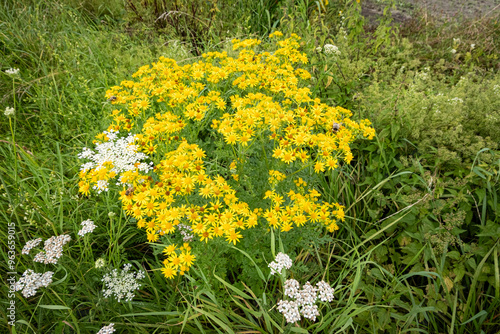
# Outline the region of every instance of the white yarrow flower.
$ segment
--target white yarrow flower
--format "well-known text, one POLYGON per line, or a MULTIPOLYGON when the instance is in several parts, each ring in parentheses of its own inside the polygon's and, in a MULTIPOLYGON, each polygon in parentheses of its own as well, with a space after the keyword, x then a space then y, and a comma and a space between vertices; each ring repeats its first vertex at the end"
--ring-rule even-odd
POLYGON ((275 261, 272 262, 268 265, 271 270, 271 274, 273 275, 276 273, 281 273, 282 269, 284 268, 289 269, 292 265, 292 261, 289 256, 281 252, 276 255, 275 261))
POLYGON ((334 297, 334 288, 333 288, 327 283, 323 281, 319 281, 316 285, 318 289, 319 299, 323 302, 329 302, 333 301, 334 297))
POLYGON ((15 113, 15 109, 12 107, 6 107, 5 112, 4 110, 4 115, 9 117, 14 115, 15 113))
POLYGON ((44 243, 44 251, 40 252, 35 256, 34 261, 46 264, 57 264, 58 260, 62 255, 63 246, 71 240, 71 237, 68 235, 62 235, 58 236, 54 236, 48 239, 44 243))
POLYGON ((289 297, 293 298, 293 300, 279 300, 277 308, 285 317, 288 323, 296 322, 301 320, 300 315, 314 322, 319 315, 319 311, 316 303, 318 299, 324 302, 331 302, 333 298, 334 289, 329 286, 330 285, 323 281, 318 282, 315 287, 308 282, 305 283, 301 290, 299 282, 293 279, 290 279, 284 282, 284 294, 289 297))
POLYGON ((89 219, 84 221, 80 224, 84 227, 78 232, 78 235, 83 236, 88 233, 91 233, 96 227, 92 220, 89 219))
POLYGON ((19 73, 19 69, 17 68, 10 68, 6 70, 5 73, 12 76, 17 75, 19 73))
POLYGON ((279 312, 283 314, 288 323, 294 323, 300 321, 301 319, 299 312, 298 306, 297 302, 293 301, 289 301, 281 300, 278 302, 278 306, 277 308, 279 312))
POLYGON ((22 254, 27 255, 29 255, 29 253, 34 247, 38 246, 38 245, 42 240, 42 238, 38 238, 27 242, 23 248, 22 253, 22 254))
POLYGON ((47 287, 52 281, 52 276, 54 273, 50 271, 46 272, 43 274, 35 273, 32 269, 27 269, 23 274, 19 281, 15 283, 14 287, 14 291, 18 291, 22 290, 23 296, 27 298, 35 295, 37 291, 40 287, 47 287))
POLYGON ((300 311, 301 314, 306 318, 312 321, 315 321, 317 316, 319 316, 318 306, 314 304, 305 304, 300 311))
POLYGON ((110 323, 110 324, 101 328, 96 334, 110 334, 114 332, 115 332, 114 325, 114 323, 110 323))
POLYGON ((289 279, 285 281, 284 286, 284 294, 289 297, 294 298, 298 295, 298 292, 300 288, 300 286, 299 282, 294 279, 289 279))

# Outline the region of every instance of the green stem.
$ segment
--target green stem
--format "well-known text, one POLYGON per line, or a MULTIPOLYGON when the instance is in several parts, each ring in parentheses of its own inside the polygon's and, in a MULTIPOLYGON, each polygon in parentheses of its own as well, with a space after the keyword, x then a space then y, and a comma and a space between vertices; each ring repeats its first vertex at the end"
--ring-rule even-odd
POLYGON ((296 174, 307 168, 312 166, 314 162, 310 162, 312 163, 306 165, 300 169, 293 173, 287 176, 287 177, 291 177, 296 174))
MULTIPOLYGON (((9 125, 12 137, 12 140, 14 152, 14 165, 15 173, 14 177, 15 181, 15 184, 18 184, 18 171, 17 152, 17 148, 15 138, 15 119, 14 121, 14 125, 13 127, 12 121, 12 117, 9 116, 9 125)), ((13 102, 14 113, 13 117, 15 117, 16 107, 15 85, 15 83, 14 78, 12 81, 13 102)))
POLYGON ((263 154, 266 166, 267 171, 269 171, 269 165, 265 149, 265 142, 263 138, 262 137, 262 132, 260 132, 259 135, 261 141, 263 154))

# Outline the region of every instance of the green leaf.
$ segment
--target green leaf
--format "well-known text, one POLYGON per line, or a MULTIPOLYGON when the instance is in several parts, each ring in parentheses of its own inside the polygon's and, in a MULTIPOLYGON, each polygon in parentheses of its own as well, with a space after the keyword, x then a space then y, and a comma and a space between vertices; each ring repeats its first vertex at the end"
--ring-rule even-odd
POLYGON ((447 256, 455 260, 458 260, 460 257, 460 253, 457 251, 451 251, 447 253, 447 256))
POLYGON ((233 291, 241 297, 247 299, 253 299, 253 298, 241 290, 237 288, 225 281, 221 278, 215 274, 215 270, 213 274, 216 279, 217 279, 227 287, 233 291))
POLYGON ((392 123, 391 130, 391 137, 393 141, 394 141, 400 129, 400 127, 398 123, 394 123, 393 125, 392 123))
POLYGON ((479 312, 478 313, 468 320, 460 324, 463 325, 464 325, 472 321, 481 316, 486 315, 489 313, 484 310, 483 310, 479 312))
POLYGON ((276 256, 275 243, 274 233, 274 229, 271 227, 270 231, 271 239, 271 250, 273 258, 276 256))
POLYGON ((53 310, 70 310, 72 309, 66 306, 60 305, 39 305, 40 308, 43 308, 53 310))
POLYGON ((453 272, 454 272, 456 276, 454 281, 457 282, 458 282, 462 279, 466 272, 465 267, 463 263, 458 263, 458 264, 455 268, 453 272))
POLYGON ((230 247, 239 251, 244 255, 252 262, 256 269, 259 276, 262 280, 264 282, 266 282, 266 280, 261 270, 257 265, 249 254, 244 251, 233 246, 230 247))

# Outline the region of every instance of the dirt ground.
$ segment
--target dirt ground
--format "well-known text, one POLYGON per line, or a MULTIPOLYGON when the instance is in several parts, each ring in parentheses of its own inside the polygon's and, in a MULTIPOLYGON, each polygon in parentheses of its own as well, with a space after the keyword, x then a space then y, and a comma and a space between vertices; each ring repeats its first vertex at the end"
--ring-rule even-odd
MULTIPOLYGON (((467 18, 471 19, 492 16, 496 16, 500 15, 500 0, 396 0, 396 9, 392 11, 393 20, 397 22, 403 22, 412 18, 413 13, 417 11, 422 11, 426 14, 438 19, 446 20, 456 18, 467 18)), ((380 0, 367 0, 363 2, 363 13, 365 17, 369 18, 370 22, 376 24, 376 20, 382 13, 385 5, 388 1, 380 0)))

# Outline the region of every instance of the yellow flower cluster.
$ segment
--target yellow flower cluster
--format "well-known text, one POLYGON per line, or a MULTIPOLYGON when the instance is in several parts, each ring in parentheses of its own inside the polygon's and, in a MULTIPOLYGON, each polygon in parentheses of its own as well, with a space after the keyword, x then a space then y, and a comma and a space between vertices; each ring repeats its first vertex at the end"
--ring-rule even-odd
POLYGON ((279 228, 282 232, 286 232, 292 229, 294 225, 298 227, 304 226, 307 223, 320 223, 324 225, 330 233, 339 229, 336 220, 344 220, 344 215, 343 206, 336 203, 332 204, 318 201, 320 194, 314 189, 305 192, 306 182, 299 178, 295 183, 299 189, 299 193, 291 190, 286 194, 291 205, 285 205, 285 198, 272 190, 266 192, 264 199, 271 199, 271 204, 269 208, 265 210, 263 216, 271 227, 279 228))
MULTIPOLYGON (((375 132, 367 120, 358 123, 349 119, 352 113, 344 108, 328 106, 313 96, 307 85, 311 75, 301 67, 308 62, 306 55, 299 51, 299 37, 294 34, 284 40, 282 32, 275 32, 269 37, 277 39, 274 52, 257 52, 253 50, 262 42, 255 39, 233 40, 233 50, 239 50, 237 57, 231 57, 225 52, 210 52, 203 55, 203 60, 182 66, 173 60, 161 56, 158 62, 141 67, 133 76, 134 80, 124 81, 108 90, 106 96, 116 108, 111 112, 112 122, 107 131, 134 132, 137 151, 147 154, 154 163, 154 171, 142 174, 138 169, 127 170, 118 175, 123 187, 120 196, 125 212, 137 220, 137 228, 145 228, 149 242, 163 241, 180 226, 189 226, 195 239, 206 242, 218 236, 234 244, 242 238, 241 231, 267 221, 270 226, 284 231, 310 223, 322 223, 330 232, 338 229, 336 221, 344 219, 343 206, 321 202, 319 193, 313 189, 306 190, 307 184, 301 179, 294 180, 298 191, 288 191, 286 199, 275 191, 277 183, 289 176, 285 171, 269 170, 269 181, 271 188, 264 196, 272 202, 265 207, 251 209, 248 204, 239 200, 234 189, 228 181, 237 182, 253 143, 266 141, 271 149, 263 154, 265 158, 274 158, 274 165, 310 167, 317 173, 337 168, 340 158, 349 163, 353 157, 348 144, 358 136, 372 138, 375 132), (185 138, 200 129, 208 129, 226 143, 230 152, 234 153, 234 160, 228 167, 226 178, 205 168, 206 153, 198 145, 189 143, 185 138)), ((180 246, 167 242, 163 272, 168 279, 187 271, 195 259, 188 242, 180 246)), ((88 186, 96 184, 100 179, 114 177, 97 171, 89 171, 81 175, 81 192, 88 193, 88 186)))
POLYGON ((280 181, 284 180, 286 177, 286 175, 278 171, 274 170, 269 170, 269 179, 268 177, 269 182, 273 188, 279 181, 280 181))

